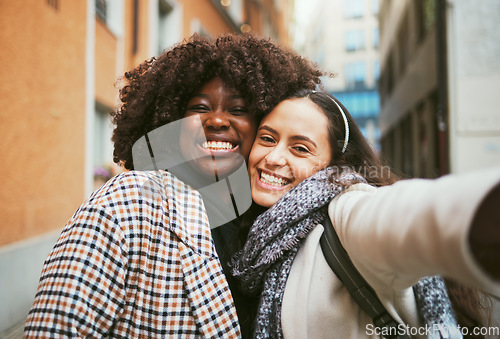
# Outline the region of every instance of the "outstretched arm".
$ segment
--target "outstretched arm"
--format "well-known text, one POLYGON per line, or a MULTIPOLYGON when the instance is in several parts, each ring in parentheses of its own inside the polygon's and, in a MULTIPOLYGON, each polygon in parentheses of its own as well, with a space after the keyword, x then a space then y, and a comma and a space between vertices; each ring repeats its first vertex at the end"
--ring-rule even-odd
POLYGON ((434 180, 403 180, 393 185, 364 192, 358 190, 348 191, 332 202, 329 212, 341 241, 359 271, 372 286, 381 290, 390 286, 397 290, 411 286, 423 276, 439 274, 456 280, 473 287, 482 289, 495 295, 500 295, 499 273, 500 251, 499 245, 500 229, 499 217, 500 207, 499 201, 500 195, 500 170, 495 168, 490 170, 448 176, 434 180))
POLYGON ((480 205, 474 217, 468 239, 471 251, 478 264, 494 279, 500 281, 500 192, 500 183, 493 188, 493 189, 485 198, 480 205))

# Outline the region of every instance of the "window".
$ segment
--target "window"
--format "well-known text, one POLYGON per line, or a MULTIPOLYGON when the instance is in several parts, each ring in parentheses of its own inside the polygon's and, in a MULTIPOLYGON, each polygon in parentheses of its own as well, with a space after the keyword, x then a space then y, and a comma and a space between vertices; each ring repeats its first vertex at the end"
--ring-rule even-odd
POLYGON ((364 85, 366 77, 366 66, 365 62, 356 62, 345 65, 345 77, 346 83, 348 87, 357 87, 361 85, 364 85))
POLYGON ((317 53, 314 60, 318 65, 320 65, 324 64, 325 56, 325 47, 323 46, 322 48, 321 46, 317 53))
POLYGON ((56 10, 58 9, 58 0, 47 0, 48 5, 52 7, 56 10))
POLYGON ((102 22, 106 23, 107 15, 107 1, 105 0, 95 0, 96 14, 96 15, 102 22))
POLYGON ((372 118, 378 116, 380 108, 380 102, 378 93, 375 91, 362 91, 358 92, 344 92, 338 96, 341 97, 341 101, 355 119, 364 118, 372 118))
POLYGON ((113 175, 113 146, 111 139, 113 129, 108 112, 108 108, 97 103, 96 102, 94 119, 93 142, 93 158, 94 180, 94 189, 101 185, 113 175))
POLYGON ((410 53, 409 24, 408 15, 405 15, 401 23, 399 30, 397 34, 397 42, 396 46, 397 50, 396 58, 397 66, 397 76, 403 74, 411 56, 410 53))
POLYGON ((373 47, 374 49, 378 49, 379 45, 379 30, 380 29, 376 28, 374 29, 373 30, 372 35, 373 47))
POLYGON ((389 96, 392 92, 394 87, 395 81, 396 83, 394 68, 395 68, 394 61, 394 56, 393 58, 394 53, 392 50, 389 55, 388 60, 385 65, 384 68, 385 72, 384 76, 386 88, 385 87, 385 92, 386 96, 389 96))
POLYGON ((377 15, 379 11, 379 0, 371 0, 371 10, 374 15, 377 15))
POLYGON ((229 1, 229 5, 226 7, 229 14, 233 20, 237 25, 241 24, 243 21, 243 19, 242 0, 233 0, 229 1))
POLYGON ((192 33, 197 33, 202 36, 208 37, 212 37, 211 36, 209 32, 202 24, 200 20, 201 19, 194 17, 196 18, 191 19, 190 25, 191 29, 190 27, 192 33))
POLYGON ((158 33, 159 31, 158 38, 158 54, 160 54, 164 49, 168 47, 168 31, 167 26, 169 21, 169 17, 173 9, 168 2, 164 1, 159 1, 159 12, 158 33))
POLYGON ((167 0, 158 0, 158 19, 157 42, 157 53, 160 54, 164 50, 170 47, 181 39, 180 35, 181 19, 181 13, 179 7, 175 2, 167 0))
POLYGON ((417 16, 417 29, 419 41, 423 40, 427 32, 434 26, 436 18, 436 0, 423 0, 416 2, 416 8, 415 12, 417 16))
POLYGON ((433 27, 436 19, 436 9, 437 3, 436 5, 436 0, 424 0, 424 5, 423 3, 424 9, 424 27, 427 32, 431 27, 433 27))
POLYGON ((380 75, 380 62, 378 61, 374 61, 373 65, 373 69, 374 79, 377 81, 379 79, 380 75))
POLYGON ((378 92, 371 90, 367 91, 353 91, 333 93, 335 97, 339 98, 356 122, 362 133, 375 148, 379 149, 380 131, 377 126, 377 123, 380 110, 380 102, 378 92))
POLYGON ((347 18, 358 18, 363 17, 364 13, 365 6, 364 5, 365 0, 350 0, 344 2, 345 7, 344 8, 344 16, 347 18))
POLYGON ((361 30, 350 30, 352 31, 347 31, 345 34, 345 47, 346 51, 350 52, 358 50, 361 50, 365 48, 365 39, 364 32, 361 30))
POLYGON ((116 36, 121 36, 123 32, 123 8, 124 4, 120 1, 100 0, 95 0, 96 17, 104 23, 111 31, 116 36))

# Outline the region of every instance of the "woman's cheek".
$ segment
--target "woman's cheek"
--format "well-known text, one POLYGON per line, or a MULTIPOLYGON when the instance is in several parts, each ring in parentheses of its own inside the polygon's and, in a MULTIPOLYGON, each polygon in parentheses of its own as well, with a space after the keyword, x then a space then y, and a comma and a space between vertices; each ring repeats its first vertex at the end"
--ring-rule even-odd
POLYGON ((251 149, 248 160, 248 163, 249 169, 255 167, 264 156, 263 155, 264 151, 263 153, 262 147, 261 147, 257 145, 255 143, 251 149))

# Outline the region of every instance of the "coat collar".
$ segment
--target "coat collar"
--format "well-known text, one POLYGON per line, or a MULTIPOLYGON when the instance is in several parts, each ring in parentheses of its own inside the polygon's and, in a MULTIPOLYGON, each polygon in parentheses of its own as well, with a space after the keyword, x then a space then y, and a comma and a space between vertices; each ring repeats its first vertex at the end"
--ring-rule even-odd
POLYGON ((166 191, 168 214, 169 221, 168 224, 171 231, 177 235, 181 241, 189 247, 194 252, 203 257, 215 258, 217 256, 214 244, 212 240, 209 223, 201 196, 198 192, 169 173, 162 171, 164 176, 163 180, 166 191))

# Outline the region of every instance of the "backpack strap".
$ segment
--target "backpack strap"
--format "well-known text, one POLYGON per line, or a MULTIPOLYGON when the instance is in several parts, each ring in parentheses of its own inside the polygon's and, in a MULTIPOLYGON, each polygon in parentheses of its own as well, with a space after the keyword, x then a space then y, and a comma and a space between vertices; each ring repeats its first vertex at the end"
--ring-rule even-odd
POLYGON ((406 335, 398 334, 398 327, 399 323, 392 318, 385 308, 372 288, 361 275, 355 267, 341 243, 327 213, 322 223, 324 227, 324 232, 320 239, 320 245, 325 258, 327 262, 333 271, 346 287, 353 298, 364 312, 372 318, 374 325, 378 328, 380 333, 387 333, 386 338, 410 338, 406 335))

